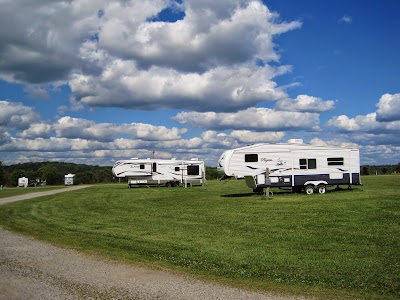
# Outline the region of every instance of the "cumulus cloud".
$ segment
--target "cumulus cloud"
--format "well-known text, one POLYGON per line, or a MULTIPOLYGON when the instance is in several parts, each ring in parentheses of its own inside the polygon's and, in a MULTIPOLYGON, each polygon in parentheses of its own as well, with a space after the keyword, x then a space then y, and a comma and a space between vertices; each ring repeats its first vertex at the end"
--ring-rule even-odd
MULTIPOLYGON (((62 80, 68 82, 75 96, 72 103, 93 106, 112 106, 150 110, 165 108, 189 108, 203 112, 205 106, 218 111, 229 111, 246 108, 262 101, 273 101, 287 97, 272 79, 291 70, 290 66, 271 67, 267 64, 272 61, 279 62, 279 55, 274 48, 274 37, 300 27, 302 23, 295 21, 286 23, 279 20, 279 16, 258 0, 214 1, 201 2, 189 0, 182 3, 164 0, 146 1, 104 1, 100 0, 46 1, 27 2, 20 0, 13 1, 5 0, 0 15, 0 79, 28 83, 48 83, 62 80), (182 18, 173 23, 155 18, 161 11, 172 8, 182 10, 182 18)), ((37 96, 46 97, 45 91, 39 87, 30 91, 37 96)))
POLYGON ((250 109, 240 111, 236 113, 225 113, 207 112, 203 113, 197 112, 182 112, 177 114, 173 119, 182 124, 189 124, 196 127, 218 130, 230 129, 264 131, 298 130, 306 129, 309 130, 318 130, 319 119, 319 115, 315 113, 307 113, 293 112, 277 111, 265 108, 248 108, 250 109))
POLYGON ((169 128, 162 126, 155 126, 150 124, 134 123, 127 124, 95 123, 94 121, 66 116, 59 119, 57 123, 54 125, 54 129, 58 137, 63 137, 73 139, 79 138, 88 140, 92 140, 106 142, 110 142, 123 135, 138 139, 149 140, 147 141, 156 140, 177 140, 181 138, 180 134, 185 133, 187 129, 169 128))
POLYGON ((382 134, 386 135, 400 132, 400 94, 384 94, 380 99, 377 105, 378 109, 377 111, 366 115, 361 115, 351 118, 345 115, 342 115, 331 118, 327 123, 327 125, 336 128, 341 132, 363 133, 368 133, 376 135, 382 134))
POLYGON ((338 129, 343 132, 362 132, 379 133, 400 131, 400 121, 388 122, 379 122, 377 119, 377 113, 370 113, 372 114, 362 115, 357 116, 354 118, 350 118, 345 115, 334 117, 328 121, 327 125, 332 126, 338 129))
POLYGON ((346 141, 338 139, 328 140, 323 140, 319 138, 312 138, 314 139, 310 140, 309 144, 319 146, 327 146, 346 147, 353 147, 358 146, 357 143, 349 142, 351 141, 346 141))
POLYGON ((283 99, 278 101, 275 106, 276 110, 288 111, 311 112, 323 112, 333 110, 335 107, 335 102, 331 100, 324 101, 320 98, 306 95, 298 95, 296 99, 293 100, 289 99, 283 99))
POLYGON ((39 115, 35 112, 33 108, 25 106, 21 103, 16 103, 7 101, 3 100, 5 101, 0 101, 0 128, 3 127, 3 128, 12 130, 15 129, 24 129, 29 127, 31 123, 35 122, 39 119, 39 115))
POLYGON ((262 101, 273 101, 287 96, 285 92, 281 89, 270 79, 276 75, 289 71, 286 67, 273 68, 268 66, 260 67, 248 65, 235 69, 224 67, 212 69, 202 74, 194 73, 180 73, 175 70, 156 67, 146 70, 139 70, 135 63, 118 60, 114 60, 100 77, 85 75, 75 75, 70 82, 70 87, 78 102, 93 106, 106 106, 132 108, 148 110, 167 108, 184 108, 201 111, 208 109, 219 111, 245 108, 262 101))
POLYGON ((49 124, 41 123, 35 123, 30 125, 27 129, 18 134, 19 137, 24 138, 30 139, 33 138, 50 138, 54 131, 53 130, 53 126, 49 124))
POLYGON ((400 121, 400 94, 384 94, 380 99, 378 104, 377 105, 378 108, 377 113, 377 121, 387 122, 394 121, 400 121))
POLYGON ((102 1, 84 1, 80 0, 67 2, 63 1, 40 1, 4 0, 0 12, 0 78, 10 81, 37 83, 53 82, 59 80, 66 80, 71 70, 79 66, 83 66, 84 62, 79 60, 76 54, 82 41, 91 37, 98 30, 98 21, 97 10, 102 1))
POLYGON ((272 36, 300 27, 300 22, 278 23, 276 14, 270 12, 268 8, 259 1, 212 1, 202 2, 189 0, 184 2, 180 7, 184 12, 184 18, 173 23, 169 22, 147 22, 146 19, 163 8, 161 1, 157 1, 150 8, 148 2, 128 2, 124 5, 118 4, 106 8, 99 34, 99 46, 116 56, 137 61, 139 65, 147 68, 153 64, 187 72, 203 72, 216 66, 242 63, 255 58, 259 58, 266 62, 279 59, 273 48, 272 36))

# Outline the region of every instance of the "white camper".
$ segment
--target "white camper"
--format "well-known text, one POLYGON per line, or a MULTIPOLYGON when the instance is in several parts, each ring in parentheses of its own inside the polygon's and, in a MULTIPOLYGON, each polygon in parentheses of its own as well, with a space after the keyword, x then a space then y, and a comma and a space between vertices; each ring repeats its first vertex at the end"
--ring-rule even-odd
POLYGON ((70 174, 72 173, 65 175, 65 185, 74 185, 74 182, 75 174, 70 174))
POLYGON ((29 182, 28 178, 24 177, 20 177, 22 178, 18 178, 18 187, 27 187, 29 183, 29 182))
POLYGON ((113 176, 120 178, 128 178, 128 186, 131 187, 137 185, 163 185, 171 187, 180 185, 180 184, 185 186, 205 183, 205 171, 204 162, 196 159, 188 160, 177 160, 173 159, 169 160, 157 159, 143 159, 131 158, 133 159, 117 161, 112 168, 113 176))
POLYGON ((356 147, 347 147, 319 146, 306 144, 300 139, 291 140, 287 143, 273 144, 256 144, 226 151, 221 156, 219 160, 218 169, 226 174, 223 179, 231 177, 245 178, 248 186, 253 188, 254 192, 260 192, 265 185, 266 172, 269 172, 270 187, 289 188, 296 192, 304 191, 308 194, 312 194, 316 191, 320 193, 326 193, 326 186, 333 185, 349 185, 348 186, 361 184, 360 177, 360 168, 359 149, 356 147))

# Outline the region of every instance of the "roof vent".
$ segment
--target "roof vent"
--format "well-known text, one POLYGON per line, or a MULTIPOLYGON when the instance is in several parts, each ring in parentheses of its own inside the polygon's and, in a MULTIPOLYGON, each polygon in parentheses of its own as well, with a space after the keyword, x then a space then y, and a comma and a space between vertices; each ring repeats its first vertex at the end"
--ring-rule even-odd
POLYGON ((293 144, 303 144, 303 140, 301 139, 290 139, 289 138, 288 143, 293 144))

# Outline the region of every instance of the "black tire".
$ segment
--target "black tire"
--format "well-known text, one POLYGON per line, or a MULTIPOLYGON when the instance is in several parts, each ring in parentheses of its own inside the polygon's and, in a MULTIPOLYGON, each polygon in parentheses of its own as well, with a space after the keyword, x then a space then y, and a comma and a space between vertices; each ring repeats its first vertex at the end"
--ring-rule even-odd
POLYGON ((307 185, 305 188, 305 192, 307 195, 311 195, 313 194, 315 190, 314 191, 314 186, 312 185, 307 185))
POLYGON ((326 192, 326 186, 322 184, 318 186, 317 189, 318 193, 321 194, 325 194, 326 192))
POLYGON ((171 182, 168 182, 164 185, 167 187, 172 187, 172 186, 171 182))

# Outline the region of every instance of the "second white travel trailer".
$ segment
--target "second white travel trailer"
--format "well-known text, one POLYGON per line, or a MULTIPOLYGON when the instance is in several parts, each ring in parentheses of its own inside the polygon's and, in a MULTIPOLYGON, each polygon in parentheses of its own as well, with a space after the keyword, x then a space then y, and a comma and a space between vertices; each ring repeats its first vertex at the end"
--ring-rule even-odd
POLYGON ((116 162, 113 167, 112 170, 114 176, 120 178, 128 178, 128 186, 130 187, 138 185, 163 185, 171 187, 181 185, 202 185, 206 182, 205 173, 205 169, 204 162, 196 159, 188 160, 179 160, 173 159, 169 160, 161 159, 141 159, 134 158, 127 160, 121 160, 116 162))
POLYGON ((218 169, 226 174, 223 179, 231 177, 245 178, 247 184, 255 192, 259 192, 267 185, 272 187, 289 188, 296 192, 305 191, 308 195, 315 192, 326 193, 326 187, 332 185, 348 185, 348 186, 361 184, 360 175, 360 166, 359 151, 358 147, 348 147, 320 146, 307 144, 303 144, 303 140, 297 139, 291 140, 287 143, 271 144, 256 144, 225 151, 221 156, 219 160, 218 169))

